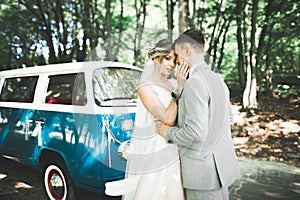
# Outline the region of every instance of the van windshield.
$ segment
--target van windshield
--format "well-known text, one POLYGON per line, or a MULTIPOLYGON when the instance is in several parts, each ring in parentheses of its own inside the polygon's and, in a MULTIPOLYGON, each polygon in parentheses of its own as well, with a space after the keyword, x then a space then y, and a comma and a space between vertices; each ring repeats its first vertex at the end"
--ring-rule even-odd
POLYGON ((137 86, 142 72, 136 70, 124 68, 111 67, 109 68, 103 68, 95 70, 93 76, 93 83, 95 99, 96 103, 99 105, 103 102, 111 100, 119 100, 126 99, 128 100, 137 99, 137 86))

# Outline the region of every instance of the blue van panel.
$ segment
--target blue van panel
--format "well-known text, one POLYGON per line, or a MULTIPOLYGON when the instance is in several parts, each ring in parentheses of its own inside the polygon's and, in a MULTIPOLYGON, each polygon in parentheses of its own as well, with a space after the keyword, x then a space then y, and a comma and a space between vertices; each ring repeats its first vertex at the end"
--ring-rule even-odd
POLYGON ((135 113, 114 115, 116 114, 101 114, 97 115, 47 111, 27 109, 7 108, 0 108, 1 118, 6 118, 7 120, 0 120, 0 153, 14 157, 20 161, 33 166, 37 166, 37 163, 42 151, 47 150, 60 154, 65 161, 66 165, 75 185, 93 191, 98 190, 103 192, 104 188, 104 183, 109 180, 119 179, 123 177, 126 165, 126 161, 121 158, 118 154, 119 143, 130 139, 133 130, 122 130, 122 121, 131 120, 134 125, 135 113), (37 127, 36 121, 42 121, 42 131, 35 137, 31 137, 34 131, 37 127), (26 120, 30 121, 27 128, 26 125, 26 120), (29 132, 26 139, 26 128, 29 132), (109 138, 108 134, 113 134, 109 138))

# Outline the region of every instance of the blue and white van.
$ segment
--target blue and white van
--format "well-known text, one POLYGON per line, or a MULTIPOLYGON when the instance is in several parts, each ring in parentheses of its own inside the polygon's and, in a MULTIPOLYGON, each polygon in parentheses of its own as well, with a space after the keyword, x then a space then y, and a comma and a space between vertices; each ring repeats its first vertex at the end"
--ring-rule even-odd
POLYGON ((130 140, 135 119, 135 111, 137 94, 136 89, 141 73, 140 68, 115 62, 101 61, 50 65, 4 71, 0 72, 0 155, 22 162, 42 170, 44 177, 45 190, 50 199, 73 199, 78 188, 101 194, 103 195, 105 182, 123 178, 127 160, 123 158, 121 146, 130 140))

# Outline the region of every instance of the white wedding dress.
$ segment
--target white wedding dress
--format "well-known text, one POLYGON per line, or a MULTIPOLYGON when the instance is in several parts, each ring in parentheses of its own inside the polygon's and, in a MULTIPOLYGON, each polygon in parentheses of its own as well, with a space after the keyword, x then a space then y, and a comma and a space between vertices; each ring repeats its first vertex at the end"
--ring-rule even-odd
MULTIPOLYGON (((142 102, 138 99, 137 111, 134 130, 132 137, 126 171, 126 175, 125 179, 106 183, 106 195, 115 196, 123 195, 121 199, 125 200, 184 200, 184 195, 181 177, 179 155, 177 145, 173 144, 167 144, 161 136, 155 133, 154 117, 147 111, 142 102)), ((156 85, 152 85, 152 88, 166 109, 171 101, 171 94, 162 88, 156 85)))

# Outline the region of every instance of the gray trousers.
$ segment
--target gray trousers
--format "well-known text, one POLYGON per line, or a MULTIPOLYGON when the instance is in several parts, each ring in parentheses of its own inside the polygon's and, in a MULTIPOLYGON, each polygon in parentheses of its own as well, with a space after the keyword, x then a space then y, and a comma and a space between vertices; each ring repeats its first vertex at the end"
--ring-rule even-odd
POLYGON ((186 200, 229 200, 228 189, 229 188, 221 188, 213 190, 194 190, 186 189, 185 187, 186 200))

